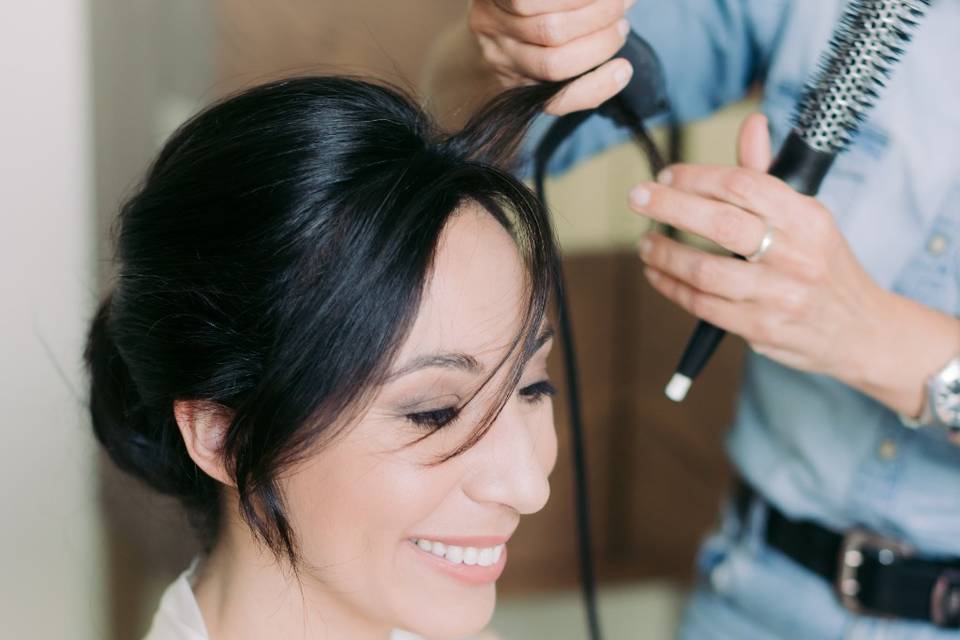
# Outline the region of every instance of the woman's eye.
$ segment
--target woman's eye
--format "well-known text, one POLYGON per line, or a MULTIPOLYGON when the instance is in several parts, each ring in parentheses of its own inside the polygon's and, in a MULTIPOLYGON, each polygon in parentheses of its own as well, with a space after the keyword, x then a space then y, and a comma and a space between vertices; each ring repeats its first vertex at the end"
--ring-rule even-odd
POLYGON ((459 414, 459 409, 455 407, 448 407, 429 411, 407 414, 405 418, 417 426, 438 429, 447 425, 454 421, 459 414))
POLYGON ((549 380, 542 380, 519 390, 519 395, 526 401, 530 403, 535 403, 540 401, 546 397, 551 397, 557 394, 557 390, 549 380))
MULTIPOLYGON (((449 425, 455 421, 460 414, 460 408, 453 406, 427 411, 409 413, 404 416, 407 420, 417 426, 436 430, 449 425)), ((520 397, 529 404, 534 404, 546 398, 556 395, 557 391, 553 384, 548 380, 543 380, 517 390, 520 397)))

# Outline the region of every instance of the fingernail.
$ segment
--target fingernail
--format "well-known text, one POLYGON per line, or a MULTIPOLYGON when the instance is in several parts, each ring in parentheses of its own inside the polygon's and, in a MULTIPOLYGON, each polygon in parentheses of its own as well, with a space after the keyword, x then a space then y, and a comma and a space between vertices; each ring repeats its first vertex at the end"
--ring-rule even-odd
POLYGON ((635 205, 641 207, 646 205, 650 202, 652 194, 649 189, 643 186, 638 186, 631 191, 630 198, 631 202, 635 205))
POLYGON ((632 65, 625 63, 618 67, 614 74, 614 79, 618 86, 623 86, 628 83, 633 73, 632 65))
POLYGON ((621 36, 626 36, 630 29, 630 23, 625 19, 623 19, 618 22, 617 28, 621 36))
POLYGON ((644 271, 645 276, 651 281, 654 282, 658 281, 660 278, 660 274, 656 271, 647 267, 644 271))
POLYGON ((657 181, 661 184, 666 185, 670 185, 673 179, 673 175, 672 171, 668 168, 661 171, 657 177, 657 181))
POLYGON ((644 237, 640 244, 640 256, 647 257, 652 249, 653 245, 652 240, 648 237, 644 237))

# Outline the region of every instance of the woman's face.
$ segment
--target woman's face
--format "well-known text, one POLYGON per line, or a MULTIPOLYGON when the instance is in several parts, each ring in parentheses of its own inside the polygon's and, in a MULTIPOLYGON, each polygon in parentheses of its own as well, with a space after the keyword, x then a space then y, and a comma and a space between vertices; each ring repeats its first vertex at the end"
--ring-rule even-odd
POLYGON ((508 541, 523 515, 541 510, 549 495, 548 477, 556 461, 557 446, 546 370, 549 338, 526 365, 519 384, 485 436, 462 454, 435 465, 470 437, 487 411, 506 376, 509 364, 494 373, 518 333, 525 300, 523 263, 509 234, 477 205, 465 205, 444 231, 416 321, 391 368, 391 375, 359 422, 284 479, 284 492, 303 556, 305 585, 318 596, 384 628, 399 627, 430 638, 462 638, 486 626, 495 605, 495 583, 507 561, 508 541), (452 411, 477 394, 458 414, 452 411))

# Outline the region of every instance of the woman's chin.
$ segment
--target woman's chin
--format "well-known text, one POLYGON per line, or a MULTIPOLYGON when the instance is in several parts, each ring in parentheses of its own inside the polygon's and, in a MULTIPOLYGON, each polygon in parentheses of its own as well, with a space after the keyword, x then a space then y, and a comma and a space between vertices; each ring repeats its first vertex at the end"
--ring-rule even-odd
POLYGON ((487 628, 493 615, 496 602, 496 592, 494 584, 474 588, 476 593, 452 599, 450 593, 432 599, 430 594, 424 591, 422 608, 402 629, 429 640, 460 640, 477 635, 487 628))

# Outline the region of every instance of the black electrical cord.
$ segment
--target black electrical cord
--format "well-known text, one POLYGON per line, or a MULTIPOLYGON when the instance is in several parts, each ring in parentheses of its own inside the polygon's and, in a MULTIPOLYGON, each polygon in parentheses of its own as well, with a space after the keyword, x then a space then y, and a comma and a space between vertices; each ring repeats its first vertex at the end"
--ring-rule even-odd
MULTIPOLYGON (((574 482, 575 517, 578 536, 577 546, 582 595, 584 600, 590 640, 603 640, 597 604, 596 582, 592 549, 585 437, 576 353, 562 264, 556 266, 555 294, 559 334, 563 352, 568 404, 570 419, 574 482)), ((563 141, 594 112, 574 112, 557 119, 547 132, 537 148, 534 157, 534 183, 537 196, 546 208, 545 179, 548 163, 563 141)), ((601 107, 622 126, 628 128, 648 159, 652 171, 655 176, 665 165, 659 150, 646 129, 644 123, 615 97, 601 107)))
MULTIPOLYGON (((668 143, 667 160, 670 165, 678 164, 683 161, 686 139, 684 130, 682 125, 675 114, 671 114, 668 126, 668 143)), ((666 223, 662 224, 665 235, 672 239, 677 239, 679 232, 675 227, 666 223)))
MULTIPOLYGON (((564 361, 564 372, 567 385, 567 400, 570 416, 578 561, 582 593, 585 605, 590 640, 601 640, 602 636, 596 602, 596 583, 593 563, 589 505, 589 495, 578 369, 569 310, 566 297, 566 282, 562 264, 559 259, 555 267, 555 301, 558 318, 558 328, 564 361)), ((546 208, 545 183, 546 166, 559 144, 590 116, 590 112, 577 112, 556 120, 538 147, 534 158, 534 179, 536 194, 546 208)))

